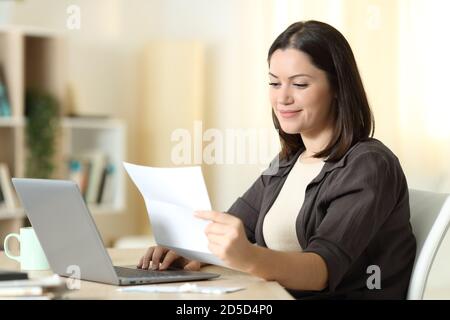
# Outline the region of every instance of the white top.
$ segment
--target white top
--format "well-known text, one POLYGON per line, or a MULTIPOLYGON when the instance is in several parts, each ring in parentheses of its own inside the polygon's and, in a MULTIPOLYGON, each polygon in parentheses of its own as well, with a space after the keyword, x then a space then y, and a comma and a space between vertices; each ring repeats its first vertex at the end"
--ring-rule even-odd
POLYGON ((264 218, 263 227, 263 234, 265 242, 268 248, 281 251, 303 251, 299 243, 296 231, 296 220, 303 203, 307 185, 319 174, 325 162, 323 160, 313 163, 305 163, 301 161, 299 157, 290 172, 278 196, 264 218))

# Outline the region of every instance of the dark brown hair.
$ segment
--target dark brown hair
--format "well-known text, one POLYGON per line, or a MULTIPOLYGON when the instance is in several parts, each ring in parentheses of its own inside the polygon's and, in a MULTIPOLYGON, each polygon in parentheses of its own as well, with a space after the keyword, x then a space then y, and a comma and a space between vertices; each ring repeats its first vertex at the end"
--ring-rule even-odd
MULTIPOLYGON (((269 67, 272 54, 278 49, 283 49, 293 48, 301 51, 309 56, 313 65, 327 73, 328 80, 336 96, 331 107, 334 118, 334 130, 332 139, 324 149, 313 156, 317 158, 328 157, 327 161, 337 161, 345 154, 352 145, 373 135, 375 126, 373 117, 353 53, 349 44, 340 32, 328 24, 316 21, 308 21, 294 23, 278 36, 271 46, 268 53, 268 59, 269 67)), ((283 131, 275 114, 272 109, 272 116, 275 127, 278 130, 282 146, 281 157, 285 158, 305 147, 300 134, 289 134, 283 131)))

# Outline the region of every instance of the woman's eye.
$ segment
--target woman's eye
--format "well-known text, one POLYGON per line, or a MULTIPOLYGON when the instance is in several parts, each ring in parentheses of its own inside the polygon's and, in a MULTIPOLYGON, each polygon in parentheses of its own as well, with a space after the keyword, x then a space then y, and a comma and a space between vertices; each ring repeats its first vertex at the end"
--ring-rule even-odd
POLYGON ((294 84, 294 86, 302 88, 305 88, 309 85, 307 84, 294 84))
POLYGON ((269 85, 272 86, 277 86, 281 84, 278 83, 270 82, 269 85))

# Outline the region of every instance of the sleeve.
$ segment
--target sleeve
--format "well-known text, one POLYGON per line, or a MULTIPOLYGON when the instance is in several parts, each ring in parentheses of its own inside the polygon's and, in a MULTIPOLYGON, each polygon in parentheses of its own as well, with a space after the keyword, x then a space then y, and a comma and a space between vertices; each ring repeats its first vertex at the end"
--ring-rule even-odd
POLYGON ((397 203, 400 177, 399 167, 395 166, 381 154, 373 152, 368 152, 358 156, 337 174, 332 185, 325 195, 329 204, 324 218, 317 228, 315 233, 309 240, 307 247, 303 252, 313 252, 321 256, 326 261, 328 272, 328 290, 333 293, 355 260, 362 254, 395 207, 397 203))

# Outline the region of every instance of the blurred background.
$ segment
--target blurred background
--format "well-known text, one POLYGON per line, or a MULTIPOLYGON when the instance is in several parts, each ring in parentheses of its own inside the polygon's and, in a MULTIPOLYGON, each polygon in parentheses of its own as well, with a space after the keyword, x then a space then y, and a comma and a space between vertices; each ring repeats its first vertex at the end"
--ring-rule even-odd
MULTIPOLYGON (((292 23, 301 20, 320 20, 331 24, 343 33, 353 48, 375 118, 376 125, 375 136, 393 150, 400 160, 411 188, 450 193, 450 103, 448 98, 450 43, 444 38, 450 29, 450 2, 442 0, 123 0, 0 0, 0 61, 11 112, 0 117, 0 163, 4 163, 11 176, 27 176, 31 139, 23 120, 43 94, 51 95, 59 113, 61 126, 56 130, 57 146, 52 159, 56 159, 52 176, 82 179, 87 166, 97 182, 98 191, 86 186, 85 194, 105 243, 109 246, 144 247, 153 243, 150 226, 143 200, 121 166, 121 161, 153 166, 175 166, 171 154, 175 145, 172 134, 176 129, 184 129, 191 134, 191 145, 206 146, 209 140, 201 135, 210 128, 224 134, 227 130, 246 130, 250 128, 261 132, 259 146, 266 145, 264 159, 270 160, 278 151, 278 140, 272 124, 268 96, 266 53, 275 37, 292 23), (27 96, 34 87, 38 91, 27 96)), ((192 164, 201 164, 213 209, 224 211, 245 191, 261 172, 265 163, 234 162, 208 163, 192 154, 192 164)), ((19 206, 9 205, 0 221, 2 236, 17 227, 23 213, 19 206)))

